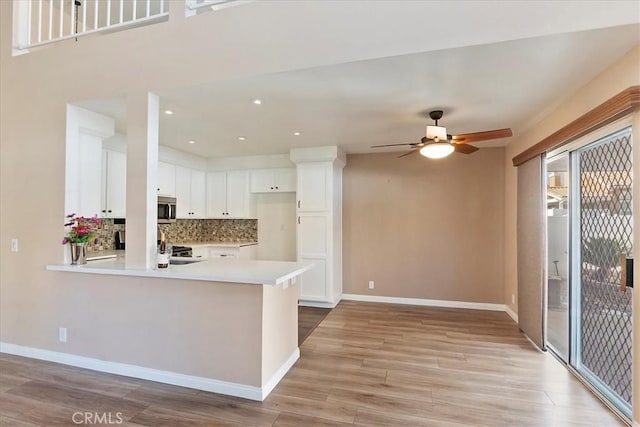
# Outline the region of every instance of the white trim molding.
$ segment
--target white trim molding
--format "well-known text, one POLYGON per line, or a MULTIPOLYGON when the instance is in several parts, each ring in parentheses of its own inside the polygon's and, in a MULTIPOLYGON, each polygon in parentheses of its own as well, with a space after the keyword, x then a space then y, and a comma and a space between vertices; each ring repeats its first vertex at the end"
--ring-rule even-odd
POLYGON ((518 323, 518 314, 514 311, 507 305, 505 305, 505 312, 514 320, 517 325, 518 323))
POLYGON ((356 294, 342 294, 342 300, 369 302, 373 302, 399 304, 454 308, 471 309, 493 311, 506 311, 506 307, 504 304, 467 302, 461 301, 439 300, 428 299, 410 298, 397 297, 375 296, 356 294))
POLYGON ((298 305, 301 306, 307 307, 324 308, 335 308, 337 305, 339 301, 335 302, 325 302, 317 301, 303 300, 299 300, 298 305))
POLYGON ((7 343, 0 343, 0 353, 4 353, 63 364, 87 369, 179 386, 258 401, 263 401, 298 359, 300 355, 298 347, 263 387, 253 386, 172 372, 122 363, 108 361, 65 353, 23 346, 7 343))
POLYGON ((263 386, 261 390, 262 394, 262 401, 267 397, 282 379, 293 365, 294 365, 300 356, 300 351, 297 346, 294 351, 286 361, 281 366, 274 374, 263 386))

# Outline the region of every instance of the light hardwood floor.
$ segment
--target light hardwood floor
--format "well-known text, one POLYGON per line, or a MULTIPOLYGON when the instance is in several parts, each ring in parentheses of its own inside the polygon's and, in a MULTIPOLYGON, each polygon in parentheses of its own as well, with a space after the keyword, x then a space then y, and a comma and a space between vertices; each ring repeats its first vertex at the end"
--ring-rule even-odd
POLYGON ((322 322, 301 345, 302 357, 264 402, 256 402, 6 355, 0 355, 0 425, 17 426, 46 425, 72 425, 71 416, 74 411, 122 412, 126 425, 167 426, 310 426, 319 425, 408 426, 614 426, 623 425, 550 355, 539 352, 522 336, 513 322, 505 313, 350 302, 342 302, 322 322))

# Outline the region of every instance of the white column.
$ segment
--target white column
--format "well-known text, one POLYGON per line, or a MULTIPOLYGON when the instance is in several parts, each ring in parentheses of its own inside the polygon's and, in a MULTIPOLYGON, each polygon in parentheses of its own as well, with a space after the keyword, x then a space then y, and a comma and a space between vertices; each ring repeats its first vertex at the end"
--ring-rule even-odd
POLYGON ((152 93, 131 93, 127 98, 127 164, 126 207, 126 266, 132 268, 153 268, 155 261, 157 230, 157 196, 156 192, 157 176, 159 120, 159 97, 152 93))
POLYGON ((13 54, 16 55, 28 53, 28 49, 22 49, 30 44, 31 22, 31 1, 26 1, 14 1, 13 6, 13 54))

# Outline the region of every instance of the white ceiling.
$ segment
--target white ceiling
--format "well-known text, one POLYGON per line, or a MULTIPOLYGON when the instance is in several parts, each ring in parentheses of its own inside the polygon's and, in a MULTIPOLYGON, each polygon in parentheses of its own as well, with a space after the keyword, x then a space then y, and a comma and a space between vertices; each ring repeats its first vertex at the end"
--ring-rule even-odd
MULTIPOLYGON (((446 126, 449 133, 461 133, 511 127, 516 135, 543 117, 563 98, 569 95, 635 46, 640 43, 640 25, 629 25, 602 29, 384 58, 261 76, 247 79, 160 91, 162 110, 171 109, 174 115, 161 114, 160 144, 206 157, 219 157, 287 153, 291 147, 338 145, 349 153, 372 152, 371 145, 418 141, 424 134, 424 125, 431 122, 425 114, 431 109, 443 109, 446 113, 440 124, 446 126), (253 105, 254 98, 262 99, 262 105, 253 105), (239 142, 237 136, 245 136, 248 140, 239 142), (293 131, 300 131, 302 136, 294 136, 293 131), (187 140, 197 140, 196 144, 188 144, 187 140)), ((115 117, 118 130, 124 133, 126 125, 123 99, 82 102, 85 107, 115 117)), ((508 139, 476 144, 485 147, 508 143, 508 139)))

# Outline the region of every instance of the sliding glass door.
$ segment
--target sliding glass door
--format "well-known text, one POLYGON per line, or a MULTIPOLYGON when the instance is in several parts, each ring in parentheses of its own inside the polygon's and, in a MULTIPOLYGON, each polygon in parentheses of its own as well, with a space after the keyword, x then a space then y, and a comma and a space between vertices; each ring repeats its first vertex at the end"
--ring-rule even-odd
POLYGON ((575 150, 572 154, 572 193, 571 238, 572 332, 570 364, 624 414, 631 417, 632 385, 632 289, 623 290, 620 283, 624 276, 624 258, 632 255, 633 224, 632 205, 632 152, 631 129, 626 128, 575 150))
POLYGON ((567 147, 564 152, 548 155, 546 163, 547 228, 547 347, 568 364, 587 382, 624 415, 631 418, 632 386, 632 288, 625 288, 626 260, 632 257, 633 223, 632 200, 632 139, 630 126, 619 125, 592 137, 587 136, 567 147))
POLYGON ((568 362, 569 350, 569 250, 569 156, 566 152, 546 160, 547 213, 547 281, 548 285, 547 294, 547 346, 563 360, 568 362))

